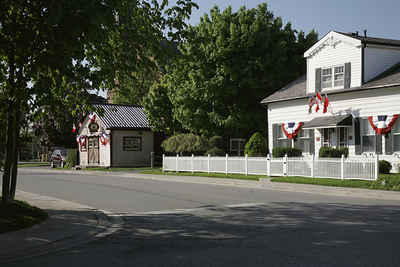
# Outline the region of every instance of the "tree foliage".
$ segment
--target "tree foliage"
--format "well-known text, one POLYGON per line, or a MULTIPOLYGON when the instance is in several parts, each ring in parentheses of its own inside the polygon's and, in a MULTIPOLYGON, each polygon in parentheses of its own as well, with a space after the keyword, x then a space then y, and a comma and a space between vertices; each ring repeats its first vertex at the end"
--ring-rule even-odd
POLYGON ((78 113, 88 109, 87 91, 115 87, 114 81, 143 69, 155 69, 155 62, 162 62, 167 53, 158 45, 168 35, 170 40, 180 39, 183 30, 186 26, 185 22, 195 4, 190 0, 179 0, 172 7, 168 7, 168 1, 138 0, 95 0, 89 1, 71 0, 48 1, 44 0, 3 0, 0 11, 0 86, 5 105, 7 125, 6 134, 6 157, 2 190, 3 202, 14 198, 17 175, 17 149, 21 124, 30 110, 38 110, 45 106, 56 107, 58 103, 62 103, 78 113))
POLYGON ((188 155, 195 154, 197 155, 202 154, 209 148, 208 140, 203 137, 189 133, 187 134, 180 134, 172 136, 167 139, 163 141, 162 146, 165 151, 171 153, 175 153, 183 155, 188 155))
POLYGON ((167 73, 162 79, 162 85, 156 93, 151 92, 145 100, 145 107, 152 123, 157 129, 169 131, 177 127, 175 122, 179 122, 182 129, 195 133, 209 135, 239 136, 246 137, 254 131, 265 131, 265 112, 259 103, 265 97, 294 79, 305 73, 305 62, 302 55, 317 39, 317 34, 313 31, 308 34, 294 30, 289 22, 284 26, 280 17, 275 17, 267 8, 265 3, 253 9, 242 8, 234 13, 230 7, 221 12, 216 6, 211 10, 209 15, 204 15, 197 26, 192 26, 188 29, 185 40, 179 47, 180 56, 166 67, 167 73), (159 116, 160 109, 152 103, 164 102, 163 116, 159 116), (165 112, 170 112, 172 118, 167 121, 163 119, 165 112))

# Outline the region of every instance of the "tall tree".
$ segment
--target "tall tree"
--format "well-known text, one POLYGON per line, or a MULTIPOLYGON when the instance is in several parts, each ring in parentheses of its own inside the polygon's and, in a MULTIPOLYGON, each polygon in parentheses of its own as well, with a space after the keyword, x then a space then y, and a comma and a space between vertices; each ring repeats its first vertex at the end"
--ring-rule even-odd
POLYGON ((178 121, 184 130, 199 134, 248 137, 253 131, 265 131, 265 112, 259 103, 265 97, 294 79, 305 73, 304 51, 317 40, 317 34, 313 31, 306 35, 293 29, 290 23, 283 25, 281 17, 275 17, 267 8, 267 4, 261 4, 257 8, 249 9, 242 7, 239 11, 234 13, 230 7, 221 12, 216 6, 211 10, 209 15, 204 15, 197 26, 193 26, 188 29, 187 37, 179 48, 181 56, 175 61, 168 65, 167 72, 162 81, 165 92, 152 90, 145 100, 144 105, 152 124, 162 130, 176 128, 175 122, 178 121), (164 116, 160 116, 160 107, 151 103, 161 102, 160 98, 164 99, 165 115, 168 109, 172 115, 170 122, 174 123, 175 127, 168 127, 165 123, 164 116))
POLYGON ((16 149, 18 144, 21 122, 27 112, 61 101, 71 106, 75 105, 77 110, 84 109, 87 102, 83 97, 88 90, 111 88, 118 77, 134 73, 140 68, 153 68, 154 62, 149 59, 149 52, 153 58, 162 58, 166 53, 159 48, 160 40, 165 39, 165 33, 172 39, 178 39, 186 25, 185 22, 195 4, 190 0, 179 0, 172 7, 168 7, 168 1, 146 0, 92 0, 88 1, 72 0, 49 1, 45 0, 3 0, 0 11, 0 84, 5 98, 7 123, 6 154, 2 190, 2 201, 8 201, 14 198, 17 178, 17 162, 16 149))

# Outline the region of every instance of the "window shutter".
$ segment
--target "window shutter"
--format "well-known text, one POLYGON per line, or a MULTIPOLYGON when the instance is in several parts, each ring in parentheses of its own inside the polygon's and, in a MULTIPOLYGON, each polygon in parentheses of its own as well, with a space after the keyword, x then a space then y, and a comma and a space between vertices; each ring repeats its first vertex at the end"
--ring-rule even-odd
POLYGON ((377 135, 376 133, 376 154, 382 154, 382 137, 381 135, 377 135))
POLYGON ((344 88, 350 88, 351 86, 351 63, 346 63, 345 66, 345 71, 344 84, 344 88))
POLYGON ((273 131, 273 148, 278 147, 278 132, 280 125, 278 124, 274 124, 272 125, 273 131))
POLYGON ((360 120, 359 118, 355 118, 354 121, 354 137, 355 149, 355 153, 356 155, 360 155, 361 153, 361 141, 360 124, 360 120))
POLYGON ((314 131, 316 130, 312 129, 310 131, 309 129, 310 139, 310 153, 313 154, 315 153, 315 140, 314 131))
POLYGON ((389 134, 385 135, 385 153, 386 155, 390 155, 393 154, 392 144, 393 140, 392 141, 393 137, 392 133, 387 133, 389 134))
POLYGON ((321 91, 321 68, 317 68, 316 70, 315 68, 315 91, 317 92, 321 91))

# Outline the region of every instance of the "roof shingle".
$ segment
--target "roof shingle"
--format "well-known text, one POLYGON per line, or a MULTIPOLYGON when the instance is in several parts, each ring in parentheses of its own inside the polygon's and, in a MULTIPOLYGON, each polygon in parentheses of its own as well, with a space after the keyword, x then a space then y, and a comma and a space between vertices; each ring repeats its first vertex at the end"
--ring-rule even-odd
POLYGON ((145 113, 143 107, 131 106, 126 105, 106 104, 96 104, 92 106, 94 106, 96 110, 100 111, 95 113, 98 115, 104 124, 107 129, 149 129, 151 128, 149 124, 145 113), (100 112, 102 108, 103 112, 100 112))

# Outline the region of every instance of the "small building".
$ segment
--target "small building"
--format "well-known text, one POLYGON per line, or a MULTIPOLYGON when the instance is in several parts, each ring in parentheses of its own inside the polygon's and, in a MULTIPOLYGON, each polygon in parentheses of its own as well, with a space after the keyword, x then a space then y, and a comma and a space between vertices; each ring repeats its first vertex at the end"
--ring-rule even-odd
POLYGON ((84 167, 100 166, 103 167, 127 167, 150 166, 151 152, 155 151, 154 146, 154 135, 148 122, 146 116, 142 107, 124 105, 108 104, 95 104, 94 107, 97 112, 93 112, 87 116, 78 132, 77 139, 79 151, 79 166, 84 167))
POLYGON ((261 103, 267 107, 268 117, 268 126, 269 148, 280 147, 297 147, 303 151, 303 155, 312 154, 318 155, 320 147, 348 148, 350 157, 369 157, 379 154, 381 159, 389 160, 395 168, 400 165, 400 119, 398 119, 400 112, 400 40, 396 40, 370 37, 365 35, 361 36, 357 33, 351 34, 331 31, 304 53, 307 64, 307 74, 301 77, 264 99, 261 103))

